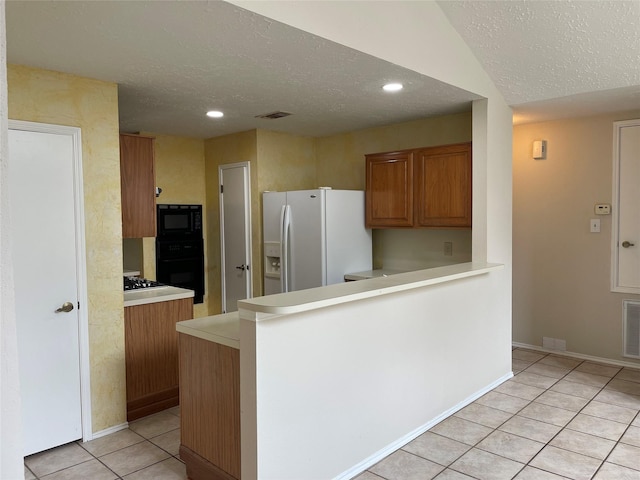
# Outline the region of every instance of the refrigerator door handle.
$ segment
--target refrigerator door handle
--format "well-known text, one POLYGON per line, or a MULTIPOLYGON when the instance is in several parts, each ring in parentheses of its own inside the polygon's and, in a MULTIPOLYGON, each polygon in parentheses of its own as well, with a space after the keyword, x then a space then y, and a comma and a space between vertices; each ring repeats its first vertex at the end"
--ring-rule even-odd
POLYGON ((290 218, 290 205, 283 205, 281 212, 281 243, 280 241, 281 249, 281 289, 283 293, 289 291, 289 260, 288 256, 289 250, 289 240, 290 218))

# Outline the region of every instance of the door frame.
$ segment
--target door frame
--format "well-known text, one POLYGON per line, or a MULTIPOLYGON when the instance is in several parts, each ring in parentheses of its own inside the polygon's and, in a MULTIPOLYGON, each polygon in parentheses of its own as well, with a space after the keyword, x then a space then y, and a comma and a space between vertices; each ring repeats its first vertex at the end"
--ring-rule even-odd
POLYGON ((78 313, 80 384, 81 406, 81 417, 83 441, 88 441, 93 438, 92 425, 90 374, 88 304, 85 229, 82 159, 82 146, 81 131, 80 127, 74 127, 8 119, 8 130, 14 130, 70 136, 73 144, 74 206, 76 253, 77 291, 79 304, 78 313))
POLYGON ((220 255, 221 285, 221 308, 223 313, 226 313, 226 283, 224 225, 224 201, 222 184, 223 174, 224 170, 235 168, 243 168, 245 211, 245 253, 246 263, 249 267, 246 277, 246 290, 250 299, 253 295, 252 284, 253 273, 252 250, 251 192, 250 162, 247 161, 228 164, 219 165, 218 170, 220 221, 220 255))
POLYGON ((626 127, 635 126, 640 126, 640 119, 631 119, 633 120, 617 121, 613 122, 613 155, 612 196, 612 212, 611 235, 611 291, 614 292, 636 294, 640 294, 640 288, 627 287, 623 287, 618 284, 619 266, 619 247, 620 195, 620 157, 621 151, 620 147, 621 135, 621 130, 626 127))

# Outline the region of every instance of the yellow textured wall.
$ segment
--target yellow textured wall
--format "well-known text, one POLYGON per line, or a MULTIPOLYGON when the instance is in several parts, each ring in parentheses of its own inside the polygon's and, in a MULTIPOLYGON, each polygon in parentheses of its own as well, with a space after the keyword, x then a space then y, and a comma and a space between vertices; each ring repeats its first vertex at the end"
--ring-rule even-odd
MULTIPOLYGON (((155 137, 155 155, 156 185, 162 189, 162 193, 156 199, 156 203, 163 204, 203 204, 203 231, 205 250, 205 294, 203 304, 194 304, 194 317, 208 316, 208 270, 207 225, 205 169, 204 140, 193 138, 166 135, 144 132, 147 135, 155 137)), ((155 264, 155 238, 143 239, 143 271, 146 278, 156 279, 155 264)))
MULTIPOLYGON (((206 198, 207 224, 207 242, 209 266, 207 279, 209 295, 209 314, 216 314, 221 313, 220 225, 219 220, 219 186, 218 169, 220 165, 250 161, 251 186, 251 200, 252 230, 253 240, 252 251, 254 268, 259 254, 260 242, 256 241, 256 223, 260 217, 260 206, 258 194, 258 182, 257 147, 256 142, 257 132, 253 130, 209 139, 205 141, 205 163, 207 200, 206 198)), ((260 285, 261 273, 253 269, 253 285, 254 293, 260 291, 260 285)))
POLYGON ((126 418, 122 275, 122 247, 117 85, 60 73, 12 65, 8 65, 8 112, 11 119, 80 127, 82 140, 87 277, 91 383, 92 423, 94 432, 123 423, 126 418))
POLYGON ((367 129, 316 139, 317 167, 317 183, 322 186, 330 186, 336 189, 354 189, 363 190, 365 186, 365 154, 464 142, 471 140, 472 130, 471 112, 462 114, 433 117, 381 127, 367 129))
POLYGON ((636 360, 622 357, 622 299, 640 300, 640 295, 614 293, 610 291, 612 215, 594 216, 594 204, 612 202, 613 150, 613 121, 640 118, 640 110, 598 116, 574 118, 514 126, 513 131, 513 341, 541 347, 543 336, 565 340, 568 351, 620 361, 640 363, 636 360), (537 160, 532 159, 532 142, 541 139, 547 140, 547 159, 537 160), (590 218, 601 218, 601 233, 589 233, 590 218))

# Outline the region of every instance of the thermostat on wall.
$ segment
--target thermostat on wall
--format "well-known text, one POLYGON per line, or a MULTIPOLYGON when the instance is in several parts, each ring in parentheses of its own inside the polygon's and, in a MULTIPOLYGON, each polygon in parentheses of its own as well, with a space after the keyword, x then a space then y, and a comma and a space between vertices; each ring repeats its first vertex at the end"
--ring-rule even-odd
POLYGON ((538 140, 533 142, 533 155, 532 155, 534 159, 546 159, 547 142, 544 140, 538 140))
POLYGON ((609 204, 596 204, 594 208, 595 214, 600 215, 609 215, 611 212, 611 205, 609 204))

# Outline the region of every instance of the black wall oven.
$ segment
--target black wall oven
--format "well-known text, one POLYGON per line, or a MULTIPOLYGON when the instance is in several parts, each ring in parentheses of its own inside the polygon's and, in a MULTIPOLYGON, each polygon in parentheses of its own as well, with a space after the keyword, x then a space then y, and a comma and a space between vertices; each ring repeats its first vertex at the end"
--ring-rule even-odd
POLYGON ((156 239, 156 273, 157 281, 164 284, 194 290, 194 303, 203 303, 204 291, 204 253, 202 233, 202 205, 157 205, 157 211, 158 233, 156 239))

